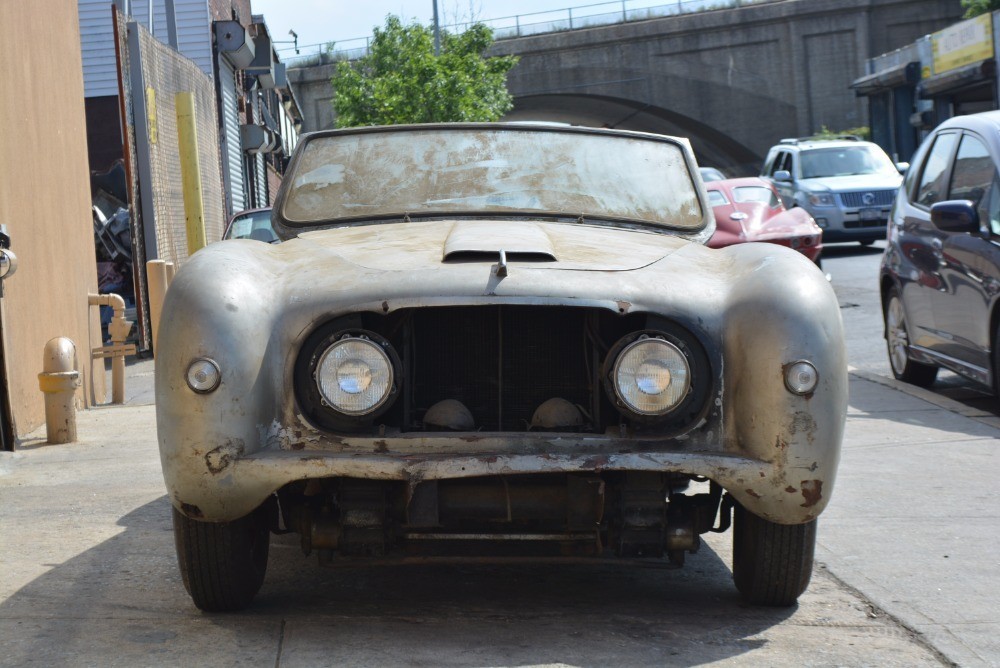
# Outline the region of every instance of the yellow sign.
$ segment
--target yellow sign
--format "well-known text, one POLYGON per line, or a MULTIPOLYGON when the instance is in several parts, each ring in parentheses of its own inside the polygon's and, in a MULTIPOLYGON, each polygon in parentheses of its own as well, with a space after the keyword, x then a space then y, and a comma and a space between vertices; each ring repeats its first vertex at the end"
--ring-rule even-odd
POLYGON ((940 74, 973 63, 992 58, 994 54, 992 31, 992 13, 988 13, 956 24, 931 35, 934 74, 940 74))
POLYGON ((155 89, 151 87, 147 87, 146 92, 146 107, 149 129, 149 140, 150 144, 156 144, 158 137, 157 121, 156 102, 156 96, 155 89))

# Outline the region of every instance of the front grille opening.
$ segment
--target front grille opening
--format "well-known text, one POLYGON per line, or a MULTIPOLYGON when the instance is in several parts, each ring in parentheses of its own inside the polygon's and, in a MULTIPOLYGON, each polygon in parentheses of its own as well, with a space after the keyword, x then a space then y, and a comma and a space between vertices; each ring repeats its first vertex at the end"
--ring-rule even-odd
POLYGON ((607 399, 600 380, 601 364, 609 348, 621 337, 644 326, 647 316, 640 314, 621 315, 601 308, 509 306, 439 307, 401 310, 387 316, 371 313, 362 314, 363 326, 386 337, 401 357, 404 376, 402 396, 380 422, 404 432, 424 431, 423 416, 437 402, 449 399, 459 401, 471 412, 476 431, 527 431, 537 407, 556 396, 578 406, 584 417, 584 426, 576 431, 604 431, 608 425, 618 424, 620 417, 607 399))
POLYGON ((400 433, 451 430, 465 432, 516 432, 537 431, 599 433, 620 433, 621 424, 649 433, 673 431, 694 423, 705 407, 713 383, 710 360, 694 336, 661 317, 642 313, 620 314, 608 309, 520 305, 409 308, 386 315, 368 312, 343 316, 320 326, 304 344, 295 369, 296 392, 304 415, 322 428, 338 433, 400 433), (626 418, 601 380, 603 364, 626 336, 638 336, 645 331, 660 331, 687 341, 695 382, 678 410, 660 421, 634 416, 626 418), (388 341, 396 361, 396 395, 384 413, 348 419, 320 401, 312 368, 331 338, 344 330, 388 341), (531 424, 536 412, 543 404, 547 404, 540 424, 531 424), (434 406, 434 420, 425 418, 434 406), (567 408, 574 422, 565 419, 567 408))

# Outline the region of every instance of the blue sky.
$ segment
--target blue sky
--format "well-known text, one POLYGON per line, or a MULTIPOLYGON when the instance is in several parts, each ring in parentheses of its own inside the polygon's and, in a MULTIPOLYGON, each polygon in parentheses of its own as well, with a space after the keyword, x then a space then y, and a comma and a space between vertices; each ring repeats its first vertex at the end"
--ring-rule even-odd
MULTIPOLYGON (((276 41, 291 40, 288 31, 293 30, 298 34, 300 46, 312 45, 335 41, 345 45, 348 40, 370 36, 372 27, 383 24, 387 14, 397 14, 407 20, 415 18, 420 22, 430 24, 433 16, 433 0, 357 0, 350 2, 339 0, 251 0, 252 13, 264 15, 272 36, 276 41)), ((442 24, 468 21, 470 17, 477 20, 484 20, 580 7, 579 13, 591 13, 621 11, 621 0, 604 3, 566 0, 437 0, 442 24)), ((675 4, 677 0, 625 0, 628 9, 660 5, 675 4)), ((560 13, 548 13, 526 18, 524 22, 557 20, 566 16, 564 11, 560 13)), ((292 44, 278 44, 283 60, 295 55, 284 51, 292 44)))

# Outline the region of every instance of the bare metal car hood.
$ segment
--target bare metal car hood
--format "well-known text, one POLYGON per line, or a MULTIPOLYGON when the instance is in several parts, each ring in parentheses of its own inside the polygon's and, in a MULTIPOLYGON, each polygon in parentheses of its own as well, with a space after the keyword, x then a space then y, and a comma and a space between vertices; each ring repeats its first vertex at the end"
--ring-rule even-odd
POLYGON ((495 221, 440 220, 431 221, 370 225, 329 229, 299 234, 301 241, 326 249, 357 265, 376 270, 412 270, 492 255, 497 258, 502 249, 511 263, 525 260, 565 270, 622 271, 645 267, 689 244, 688 240, 662 233, 619 229, 586 224, 521 221, 495 221))

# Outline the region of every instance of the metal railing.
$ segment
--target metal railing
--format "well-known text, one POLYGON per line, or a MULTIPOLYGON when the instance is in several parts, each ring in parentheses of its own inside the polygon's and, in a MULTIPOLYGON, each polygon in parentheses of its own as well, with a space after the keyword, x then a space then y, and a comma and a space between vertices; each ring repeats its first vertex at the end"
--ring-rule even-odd
MULTIPOLYGON (((623 23, 773 2, 780 0, 675 0, 669 3, 662 0, 617 0, 562 9, 530 13, 473 22, 458 23, 442 26, 442 30, 452 33, 460 33, 475 23, 481 23, 493 28, 495 39, 499 40, 623 23)), ((368 53, 372 37, 366 37, 301 46, 298 55, 288 57, 284 55, 293 51, 293 46, 278 49, 288 67, 303 67, 361 58, 368 53)))

